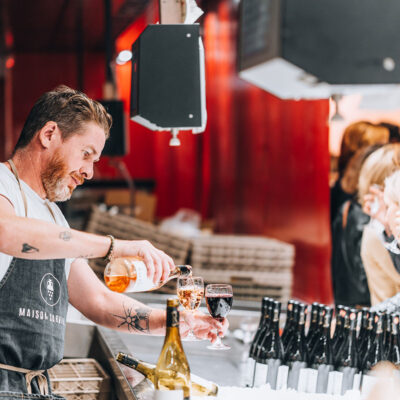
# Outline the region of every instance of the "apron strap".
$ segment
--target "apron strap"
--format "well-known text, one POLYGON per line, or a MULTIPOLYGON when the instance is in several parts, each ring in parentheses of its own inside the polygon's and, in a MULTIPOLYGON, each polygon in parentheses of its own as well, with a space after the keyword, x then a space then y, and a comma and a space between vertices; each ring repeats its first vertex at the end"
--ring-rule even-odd
POLYGON ((25 217, 29 216, 28 215, 28 211, 27 200, 24 192, 22 188, 20 180, 15 165, 11 159, 7 160, 16 179, 18 183, 23 200, 25 211, 25 217))
POLYGON ((45 370, 32 370, 21 368, 16 367, 3 364, 0 363, 0 368, 7 370, 21 373, 25 374, 25 377, 28 394, 32 394, 31 382, 36 376, 37 378, 38 384, 41 395, 48 395, 49 393, 48 382, 46 377, 44 374, 45 370))
MULTIPOLYGON (((27 199, 22 187, 17 170, 15 166, 15 165, 11 159, 7 160, 16 179, 18 183, 23 200, 25 211, 25 217, 29 216, 28 215, 28 208, 27 199)), ((57 223, 57 221, 53 211, 49 204, 48 204, 46 200, 45 204, 47 207, 55 223, 57 223)))

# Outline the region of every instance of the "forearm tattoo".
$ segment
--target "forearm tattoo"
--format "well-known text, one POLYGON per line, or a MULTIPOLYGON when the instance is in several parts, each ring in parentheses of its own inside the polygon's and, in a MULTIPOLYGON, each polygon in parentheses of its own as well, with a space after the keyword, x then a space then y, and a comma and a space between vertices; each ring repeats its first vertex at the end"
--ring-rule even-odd
POLYGON ((39 249, 32 246, 27 243, 23 243, 21 252, 24 253, 32 253, 39 252, 39 249))
POLYGON ((70 231, 64 231, 59 234, 59 238, 65 241, 69 241, 72 237, 72 235, 70 231))
POLYGON ((134 309, 133 307, 129 308, 123 304, 124 314, 123 316, 114 314, 112 315, 114 316, 122 321, 117 327, 118 328, 122 327, 122 326, 126 325, 129 332, 135 331, 145 333, 149 333, 149 318, 151 310, 146 308, 142 308, 134 309))

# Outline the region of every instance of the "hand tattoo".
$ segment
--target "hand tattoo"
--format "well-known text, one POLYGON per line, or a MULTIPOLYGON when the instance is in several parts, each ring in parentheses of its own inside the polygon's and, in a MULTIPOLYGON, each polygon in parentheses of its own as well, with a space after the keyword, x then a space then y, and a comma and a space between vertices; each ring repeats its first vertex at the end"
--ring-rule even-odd
POLYGON ((72 235, 70 231, 64 231, 59 234, 59 238, 65 241, 69 241, 72 237, 72 235))
POLYGON ((22 249, 22 253, 30 253, 39 252, 39 249, 36 248, 32 246, 27 243, 23 243, 22 249))
POLYGON ((149 333, 149 318, 151 310, 144 308, 140 308, 133 311, 133 308, 125 308, 125 305, 123 303, 123 307, 125 315, 123 316, 112 314, 123 321, 117 326, 118 328, 124 325, 127 325, 128 331, 131 332, 131 330, 145 333, 149 333))

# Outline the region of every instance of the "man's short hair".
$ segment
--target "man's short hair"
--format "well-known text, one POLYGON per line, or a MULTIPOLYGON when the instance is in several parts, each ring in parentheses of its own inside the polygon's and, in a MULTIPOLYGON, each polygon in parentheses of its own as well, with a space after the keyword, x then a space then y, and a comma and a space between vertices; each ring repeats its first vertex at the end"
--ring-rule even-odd
POLYGON ((83 93, 62 85, 53 90, 42 95, 34 105, 31 110, 26 120, 20 136, 14 150, 14 152, 25 147, 30 143, 34 136, 47 122, 52 121, 56 122, 62 134, 63 141, 73 134, 79 134, 84 124, 89 122, 93 122, 99 125, 104 131, 107 139, 108 138, 112 122, 112 117, 106 111, 102 104, 96 101, 91 99, 83 93))

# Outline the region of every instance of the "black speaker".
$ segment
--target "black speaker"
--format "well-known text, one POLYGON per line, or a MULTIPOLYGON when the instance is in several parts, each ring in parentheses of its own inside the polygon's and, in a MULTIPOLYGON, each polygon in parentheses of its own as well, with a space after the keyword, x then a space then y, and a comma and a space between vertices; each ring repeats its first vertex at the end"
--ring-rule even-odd
POLYGON ((131 119, 154 130, 172 128, 179 128, 188 129, 201 127, 204 122, 205 101, 202 86, 204 71, 202 67, 201 46, 199 38, 199 25, 169 25, 149 25, 132 45, 132 77, 130 115, 131 119))
POLYGON ((104 106, 107 111, 112 117, 112 126, 110 132, 110 137, 107 139, 102 155, 111 156, 122 156, 127 154, 127 143, 125 121, 123 105, 123 102, 118 100, 100 100, 99 102, 104 106))
POLYGON ((318 80, 332 84, 387 84, 400 82, 400 25, 399 21, 400 9, 400 1, 396 0, 377 1, 373 0, 241 0, 241 6, 239 59, 239 69, 244 70, 264 62, 279 58, 288 62, 315 76, 318 80))

